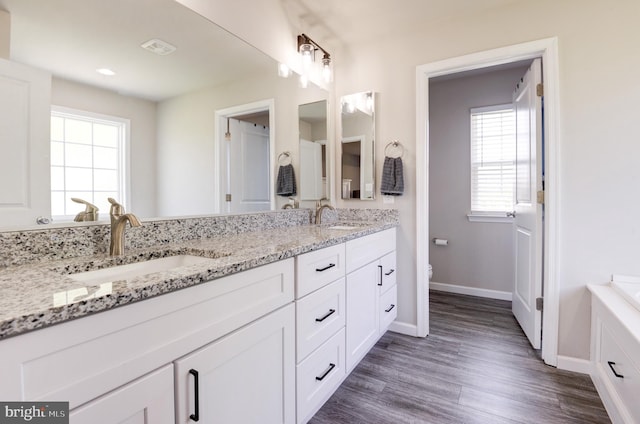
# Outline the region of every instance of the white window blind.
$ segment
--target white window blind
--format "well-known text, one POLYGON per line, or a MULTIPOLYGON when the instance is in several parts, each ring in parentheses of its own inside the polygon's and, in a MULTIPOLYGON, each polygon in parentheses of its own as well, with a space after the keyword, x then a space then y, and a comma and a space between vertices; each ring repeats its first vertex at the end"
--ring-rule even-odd
POLYGON ((125 143, 128 132, 128 121, 118 118, 93 114, 87 112, 57 107, 53 107, 51 114, 51 209, 54 219, 71 219, 79 212, 84 211, 85 206, 72 201, 71 198, 80 198, 97 206, 102 219, 108 215, 109 209, 108 197, 112 197, 126 205, 125 190, 125 143))
POLYGON ((511 104, 470 109, 471 129, 471 214, 480 214, 501 213, 513 210, 515 178, 515 113, 511 104))

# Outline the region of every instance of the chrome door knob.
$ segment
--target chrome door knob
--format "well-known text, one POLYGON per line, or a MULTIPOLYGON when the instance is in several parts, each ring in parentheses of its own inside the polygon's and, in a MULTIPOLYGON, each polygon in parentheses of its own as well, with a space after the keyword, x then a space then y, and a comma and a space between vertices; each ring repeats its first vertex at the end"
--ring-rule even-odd
POLYGON ((516 214, 516 212, 514 211, 510 212, 506 212, 506 216, 509 217, 515 218, 516 214))

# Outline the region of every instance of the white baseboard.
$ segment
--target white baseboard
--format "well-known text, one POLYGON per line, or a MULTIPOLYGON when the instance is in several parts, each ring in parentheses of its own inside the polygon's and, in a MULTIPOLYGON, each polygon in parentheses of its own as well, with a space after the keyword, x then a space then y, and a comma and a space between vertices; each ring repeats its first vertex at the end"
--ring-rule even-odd
POLYGON ((593 363, 589 360, 571 357, 559 355, 557 357, 557 368, 560 369, 579 373, 584 374, 593 375, 593 363))
POLYGON ((417 325, 401 322, 395 321, 390 324, 389 328, 389 332, 390 331, 410 336, 417 337, 417 325))
POLYGON ((501 291, 464 286, 444 283, 430 282, 428 287, 432 290, 468 295, 487 298, 511 301, 512 299, 512 293, 510 292, 501 291))

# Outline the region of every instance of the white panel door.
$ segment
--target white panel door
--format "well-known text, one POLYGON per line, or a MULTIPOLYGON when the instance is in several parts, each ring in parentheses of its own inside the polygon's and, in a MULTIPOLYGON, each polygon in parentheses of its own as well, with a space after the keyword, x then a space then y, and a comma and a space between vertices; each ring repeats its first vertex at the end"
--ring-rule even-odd
POLYGON ((536 309, 536 299, 542 296, 542 206, 537 201, 537 192, 542 190, 542 98, 537 95, 537 85, 542 83, 542 65, 540 59, 535 59, 514 92, 513 99, 516 115, 516 189, 514 231, 515 253, 515 274, 512 307, 513 313, 534 348, 539 349, 541 344, 542 311, 536 309))
POLYGON ((51 78, 48 73, 13 62, 0 59, 0 99, 0 140, 0 221, 5 225, 35 225, 37 216, 50 217, 50 116, 51 78))
POLYGON ((300 139, 300 200, 318 200, 323 198, 322 171, 322 145, 316 142, 300 139))
POLYGON ((230 190, 231 200, 228 204, 228 212, 232 213, 251 212, 271 209, 270 154, 270 141, 269 128, 243 121, 231 119, 231 140, 227 144, 229 148, 229 159, 228 186, 230 190))

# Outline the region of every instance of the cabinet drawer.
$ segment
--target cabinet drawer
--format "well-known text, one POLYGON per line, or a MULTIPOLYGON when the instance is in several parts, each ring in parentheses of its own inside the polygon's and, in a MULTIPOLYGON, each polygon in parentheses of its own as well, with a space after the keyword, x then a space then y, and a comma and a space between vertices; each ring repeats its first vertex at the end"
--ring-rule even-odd
POLYGON ((351 272, 371 262, 396 249, 396 230, 393 228, 352 240, 348 241, 346 245, 347 273, 351 272))
POLYGON ((637 397, 640 393, 640 371, 635 365, 627 353, 623 349, 611 330, 603 323, 600 327, 601 335, 601 341, 598 361, 598 365, 604 377, 610 384, 614 388, 620 399, 635 422, 640 422, 640 404, 637 397))
POLYGON ((340 279, 297 301, 296 310, 297 361, 300 362, 314 350, 345 325, 345 278, 340 279))
POLYGON ((379 316, 380 328, 380 335, 387 331, 390 324, 396 319, 397 315, 397 286, 395 285, 381 295, 380 299, 379 310, 380 318, 379 316))
POLYGON ((342 381, 345 375, 345 329, 341 330, 315 351, 297 367, 297 423, 306 423, 311 417, 332 394, 342 381))
POLYGON ((300 298, 332 282, 345 275, 345 245, 341 244, 300 255, 296 257, 296 298, 300 298))
POLYGON ((384 293, 392 287, 396 285, 396 253, 397 252, 393 251, 380 259, 379 269, 380 271, 380 279, 378 283, 380 287, 380 294, 384 293))

